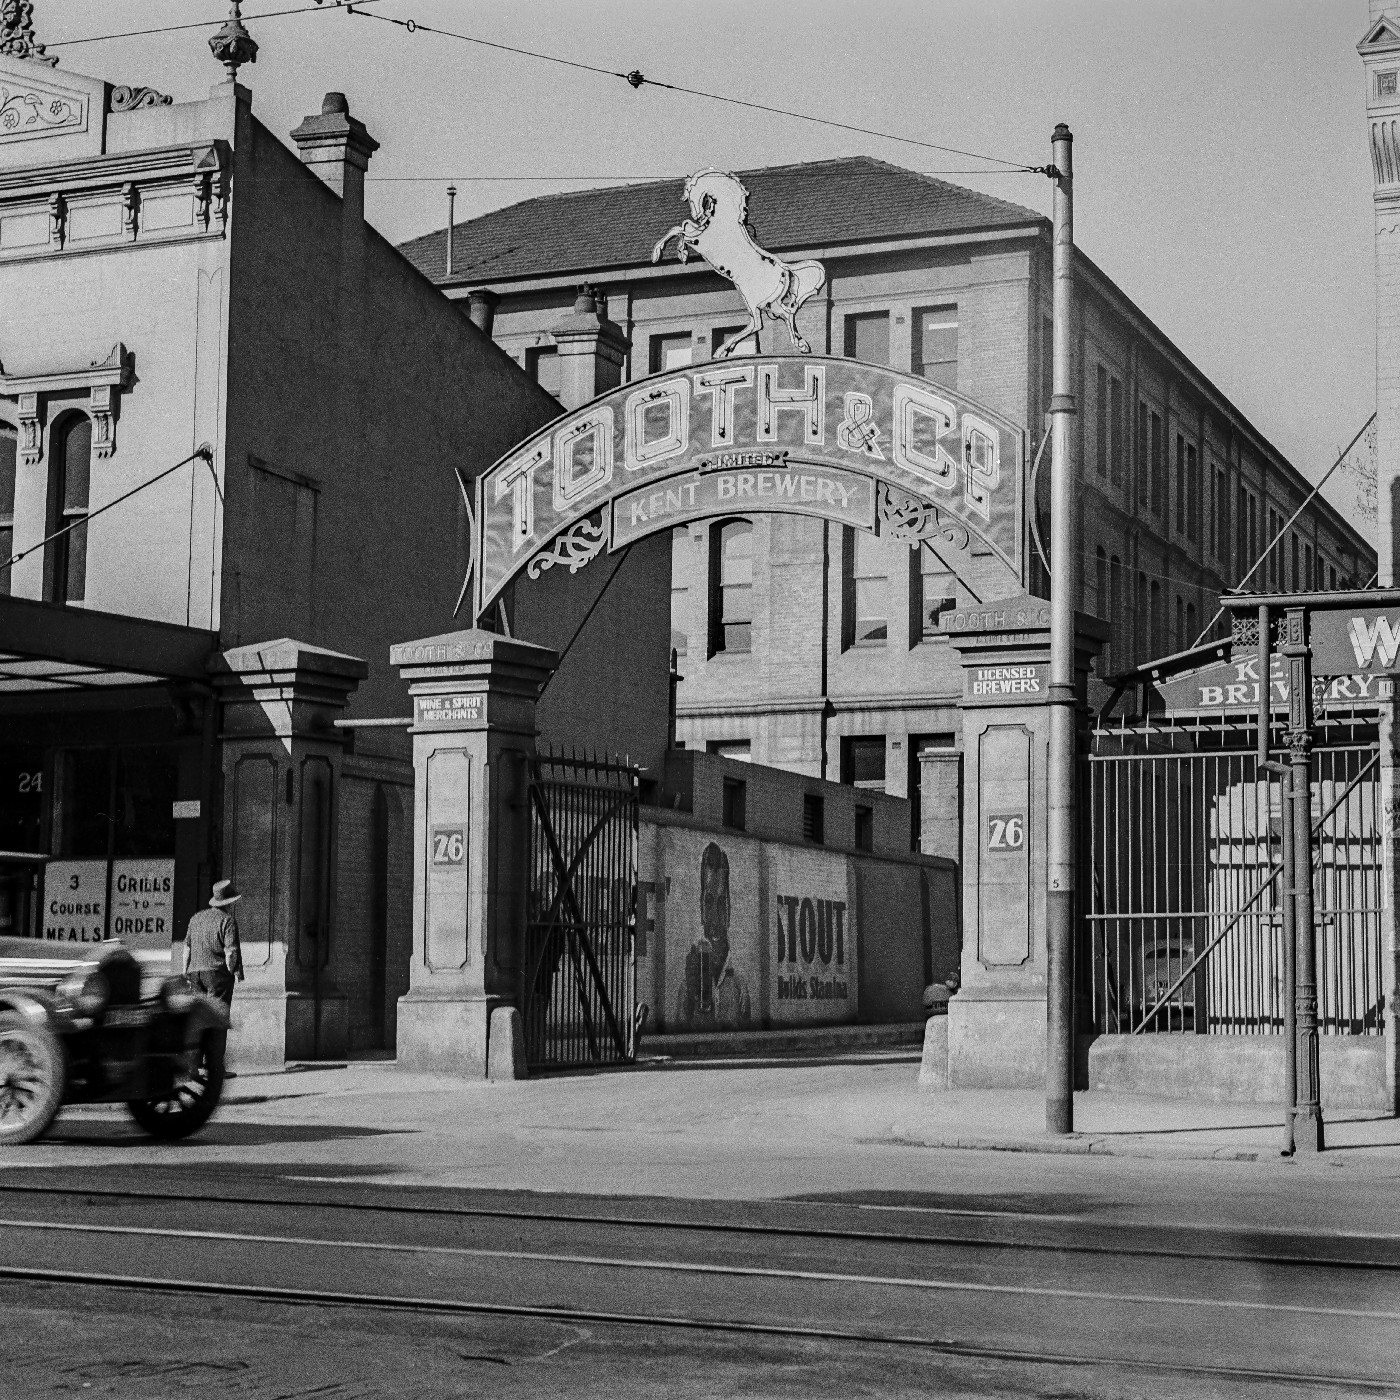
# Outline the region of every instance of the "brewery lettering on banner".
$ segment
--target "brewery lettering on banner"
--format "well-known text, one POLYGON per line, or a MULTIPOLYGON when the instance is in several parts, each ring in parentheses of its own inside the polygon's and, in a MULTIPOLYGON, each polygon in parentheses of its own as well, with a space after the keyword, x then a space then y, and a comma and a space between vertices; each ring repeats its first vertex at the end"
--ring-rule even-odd
POLYGON ((964 544, 971 533, 1019 574, 1022 546, 1024 433, 1017 425, 946 387, 883 367, 818 356, 777 356, 716 361, 631 382, 558 419, 497 462, 477 483, 475 568, 478 616, 527 564, 532 577, 557 564, 576 571, 605 548, 616 550, 645 535, 703 515, 787 510, 916 539, 940 531, 964 544))
POLYGON ((131 949, 168 952, 173 939, 175 866, 174 859, 130 858, 115 860, 112 865, 110 934, 131 949))
POLYGON ((47 863, 44 870, 44 893, 42 911, 42 935, 45 940, 90 943, 102 942, 106 934, 108 861, 104 860, 55 860, 47 863))
MULTIPOLYGON (((1223 661, 1189 673, 1162 678, 1155 685, 1167 711, 1176 713, 1210 711, 1256 713, 1260 702, 1258 655, 1241 654, 1237 660, 1223 661)), ((1348 674, 1328 674, 1314 666, 1316 676, 1326 676, 1320 703, 1324 709, 1364 706, 1393 698, 1393 682, 1387 675, 1349 670, 1348 674)), ((1274 710, 1286 710, 1290 691, 1286 657, 1274 651, 1270 658, 1270 707, 1274 710)))

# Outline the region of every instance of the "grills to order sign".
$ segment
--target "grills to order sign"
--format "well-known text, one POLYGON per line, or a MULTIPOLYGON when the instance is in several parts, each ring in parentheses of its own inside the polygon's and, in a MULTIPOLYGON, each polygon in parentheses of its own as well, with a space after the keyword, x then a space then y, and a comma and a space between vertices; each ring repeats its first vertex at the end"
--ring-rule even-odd
POLYGON ((879 366, 809 355, 714 361, 627 384, 559 420, 496 463, 477 483, 475 556, 476 610, 479 617, 522 568, 533 578, 559 564, 574 572, 602 552, 701 517, 774 511, 804 514, 910 541, 939 538, 960 548, 973 536, 1020 574, 1024 433, 1009 421, 942 386, 879 366))

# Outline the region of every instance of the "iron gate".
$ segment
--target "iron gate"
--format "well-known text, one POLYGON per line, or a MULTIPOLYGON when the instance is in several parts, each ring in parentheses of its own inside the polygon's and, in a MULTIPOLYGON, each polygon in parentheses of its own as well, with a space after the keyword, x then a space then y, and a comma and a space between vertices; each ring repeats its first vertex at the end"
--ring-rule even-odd
MULTIPOLYGON (((1252 727, 1185 721, 1106 727, 1095 731, 1087 765, 1089 834, 1085 956, 1081 962, 1081 988, 1090 999, 1099 1032, 1178 1031, 1211 1034, 1280 1034, 1285 1020, 1282 921, 1281 785, 1277 775, 1259 771, 1252 727)), ((1320 1031, 1332 1035, 1380 1035, 1384 1029, 1381 922, 1381 824, 1378 748, 1373 727, 1349 724, 1323 726, 1311 757, 1314 891, 1320 1031)))
POLYGON ((523 1015, 527 1060, 531 1068, 626 1062, 635 1057, 635 918, 637 885, 638 769, 626 764, 551 752, 532 761, 529 785, 528 909, 524 966, 523 1015))

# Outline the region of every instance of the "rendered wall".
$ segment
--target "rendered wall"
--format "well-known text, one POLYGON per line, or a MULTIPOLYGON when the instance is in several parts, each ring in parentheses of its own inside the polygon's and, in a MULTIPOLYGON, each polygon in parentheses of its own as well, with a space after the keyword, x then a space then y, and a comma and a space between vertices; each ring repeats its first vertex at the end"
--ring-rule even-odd
MULTIPOLYGON (((236 162, 229 367, 228 569, 224 578, 225 636, 229 643, 296 634, 367 659, 372 670, 353 701, 356 716, 403 714, 407 699, 387 660, 391 643, 449 629, 468 558, 467 517, 453 467, 473 477, 514 443, 557 414, 559 406, 474 326, 275 137, 245 112, 240 118, 236 162)), ((362 738, 366 749, 383 748, 383 734, 362 738)))
POLYGON ((956 967, 958 942, 956 865, 917 856, 901 860, 851 854, 708 827, 662 809, 646 808, 641 826, 637 958, 638 1000, 648 1005, 648 1028, 654 1032, 761 1029, 829 1024, 909 1022, 923 1018, 922 995, 933 970, 956 967), (711 967, 711 994, 701 995, 707 961, 711 967))
MULTIPOLYGON (((119 184, 84 198, 70 197, 67 240, 61 250, 52 241, 16 248, 0 229, 0 305, 5 306, 0 355, 7 375, 28 376, 84 369, 123 344, 133 361, 134 383, 118 394, 114 452, 92 460, 89 507, 94 512, 188 456, 202 441, 212 443, 222 473, 222 372, 229 244, 219 236, 217 216, 207 232, 196 225, 194 192, 188 179, 140 207, 134 234, 123 229, 119 184)), ((94 520, 88 529, 86 607, 204 628, 217 627, 216 577, 219 565, 215 488, 207 467, 194 462, 94 520)), ((23 551, 45 535, 49 432, 66 409, 86 410, 90 396, 83 390, 45 395, 43 458, 19 469, 15 505, 15 549, 23 551)), ((68 147, 77 137, 49 137, 0 147, 0 166, 33 166, 34 204, 6 205, 4 223, 42 213, 47 227, 47 196, 40 193, 46 161, 102 157, 102 124, 97 118, 80 153, 68 147)), ((222 87, 214 100, 163 109, 153 145, 201 144, 232 135, 233 89, 222 87)), ((18 597, 41 598, 44 552, 37 550, 13 569, 12 592, 18 597)), ((147 130, 134 113, 105 118, 109 148, 117 149, 133 129, 147 130)), ((42 70, 60 81, 94 90, 94 110, 102 105, 102 83, 60 70, 42 70)), ((0 417, 14 425, 15 405, 0 397, 0 417)), ((133 172, 138 187, 153 195, 150 173, 133 172)), ((81 183, 72 169, 57 184, 71 189, 81 183)), ((9 67, 24 70, 34 66, 11 60, 9 67)))

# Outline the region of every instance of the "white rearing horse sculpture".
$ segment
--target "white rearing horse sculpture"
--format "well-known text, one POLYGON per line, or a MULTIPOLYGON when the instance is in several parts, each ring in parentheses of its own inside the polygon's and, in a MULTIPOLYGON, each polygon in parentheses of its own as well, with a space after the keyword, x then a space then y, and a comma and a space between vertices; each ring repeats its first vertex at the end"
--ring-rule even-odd
POLYGON ((677 257, 684 264, 693 248, 717 271, 732 281, 747 305, 751 321, 742 331, 713 352, 716 359, 730 357, 741 343, 761 330, 765 312, 785 322, 797 350, 810 354, 811 346, 798 332, 795 320, 798 309, 825 286, 826 273, 818 261, 786 263, 757 245, 746 226, 748 191, 736 176, 708 168, 690 176, 683 190, 694 217, 670 229, 653 247, 651 262, 658 263, 668 241, 678 238, 677 257))

